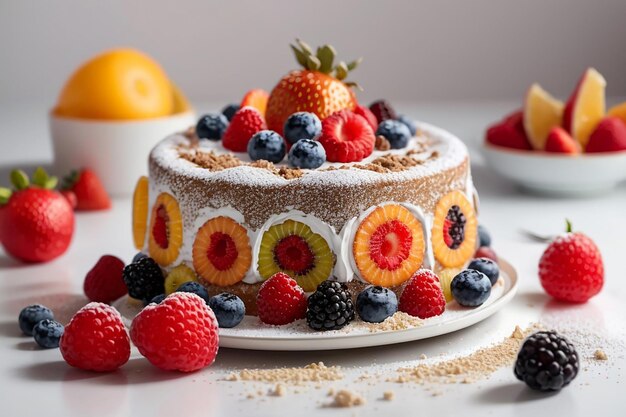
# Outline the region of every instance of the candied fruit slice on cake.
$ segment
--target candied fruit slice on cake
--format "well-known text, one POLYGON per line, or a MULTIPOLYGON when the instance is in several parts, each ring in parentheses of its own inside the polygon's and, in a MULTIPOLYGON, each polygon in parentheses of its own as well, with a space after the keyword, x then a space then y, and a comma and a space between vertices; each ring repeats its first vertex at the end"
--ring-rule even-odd
POLYGON ((164 283, 165 289, 165 294, 169 295, 174 292, 179 288, 182 283, 193 281, 197 281, 197 277, 194 271, 188 266, 184 264, 181 264, 171 270, 167 276, 164 283))
POLYGON ((246 229, 230 217, 220 216, 209 220, 198 230, 194 243, 192 252, 194 268, 201 277, 211 284, 219 286, 226 286, 234 284, 242 280, 250 268, 252 260, 252 252, 248 235, 246 229))
POLYGON ((283 272, 295 279, 302 288, 307 292, 316 290, 318 284, 330 278, 335 262, 335 256, 329 246, 328 242, 320 235, 312 231, 310 227, 304 223, 292 220, 286 220, 285 222, 271 226, 262 236, 258 257, 258 272, 265 281, 277 272, 283 272))
POLYGON ((395 204, 388 204, 376 208, 363 220, 356 231, 353 246, 353 255, 360 277, 371 284, 392 287, 399 285, 407 280, 421 267, 424 257, 425 243, 422 223, 405 207, 395 204))
POLYGON ((463 265, 470 260, 476 250, 477 226, 477 221, 472 205, 464 194, 459 191, 453 191, 441 198, 436 206, 432 230, 432 245, 435 258, 444 268, 458 267, 463 265))
POLYGON ((148 210, 149 182, 147 176, 141 176, 136 185, 133 196, 133 210, 132 214, 133 238, 134 244, 136 249, 141 250, 145 243, 148 215, 148 210))
POLYGON ((149 254, 159 265, 164 266, 169 265, 177 259, 183 240, 183 227, 181 214, 177 200, 171 195, 167 193, 161 193, 157 198, 152 209, 149 231, 149 254))

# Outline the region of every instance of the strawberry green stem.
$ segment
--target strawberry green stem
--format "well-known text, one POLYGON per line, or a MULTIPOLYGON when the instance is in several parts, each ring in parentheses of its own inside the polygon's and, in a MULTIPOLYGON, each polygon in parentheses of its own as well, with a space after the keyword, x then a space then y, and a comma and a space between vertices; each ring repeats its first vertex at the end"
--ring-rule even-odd
POLYGON ((568 219, 566 219, 566 233, 572 233, 573 229, 572 228, 572 222, 568 219))
POLYGON ((29 179, 26 173, 22 170, 16 169, 11 172, 10 176, 11 182, 15 189, 19 191, 25 189, 29 186, 29 179))
POLYGON ((12 194, 12 191, 8 188, 0 187, 0 205, 6 204, 9 200, 12 194))

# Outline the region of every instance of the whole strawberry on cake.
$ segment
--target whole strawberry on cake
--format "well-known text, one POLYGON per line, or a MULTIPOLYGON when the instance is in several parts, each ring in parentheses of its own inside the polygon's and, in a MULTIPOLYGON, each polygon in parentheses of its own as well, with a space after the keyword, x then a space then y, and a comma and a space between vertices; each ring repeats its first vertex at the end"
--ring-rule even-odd
POLYGON ((486 259, 487 270, 462 274, 480 246, 489 246, 491 238, 479 232, 476 214, 477 198, 472 181, 467 149, 459 139, 442 129, 398 115, 389 102, 380 99, 367 107, 360 104, 354 90, 360 86, 347 79, 362 60, 340 61, 334 48, 327 44, 315 50, 300 40, 291 46, 300 68, 282 77, 270 93, 258 88, 248 92, 240 104, 227 105, 222 112, 203 115, 195 127, 164 139, 149 155, 149 176, 139 179, 133 200, 133 239, 140 254, 124 275, 133 297, 157 303, 179 286, 209 299, 221 327, 235 327, 245 315, 258 315, 263 323, 282 324, 305 318, 313 330, 339 329, 357 318, 376 323, 400 310, 424 318, 440 314, 457 293, 464 305, 479 306, 489 295, 493 275, 498 279, 497 263, 486 259))

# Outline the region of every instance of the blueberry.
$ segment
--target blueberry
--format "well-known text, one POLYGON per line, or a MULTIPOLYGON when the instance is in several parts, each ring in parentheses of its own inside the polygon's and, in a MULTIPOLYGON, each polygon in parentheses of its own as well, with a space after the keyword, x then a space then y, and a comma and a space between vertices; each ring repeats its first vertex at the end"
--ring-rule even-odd
POLYGON ((38 322, 33 329, 33 334, 35 342, 42 348, 55 348, 59 347, 59 343, 64 331, 64 326, 58 322, 52 319, 45 319, 38 322))
POLYGON ((237 326, 243 319, 245 315, 245 306, 242 300, 236 295, 224 292, 210 298, 208 305, 213 311, 217 319, 220 328, 231 328, 237 326))
POLYGON ((316 139, 321 133, 322 126, 319 117, 313 113, 305 112, 297 112, 289 116, 284 125, 284 131, 285 139, 292 145, 303 139, 316 139))
POLYGON ((492 285, 495 285, 498 279, 500 272, 499 268, 496 262, 490 259, 486 258, 478 258, 472 260, 466 269, 472 269, 481 272, 486 275, 489 279, 492 285))
POLYGON ((490 247, 492 242, 491 236, 490 235, 487 229, 482 225, 478 225, 478 231, 480 243, 479 247, 490 247))
POLYGON ((491 291, 491 283, 488 277, 483 273, 479 271, 471 269, 467 269, 462 271, 454 277, 451 283, 451 292, 454 298, 460 305, 468 307, 476 307, 481 305, 489 298, 491 291))
POLYGON ((196 128, 196 134, 201 139, 207 139, 216 141, 221 139, 228 126, 229 122, 227 118, 222 114, 210 113, 201 117, 197 123, 196 128))
POLYGON ((307 139, 301 139, 294 145, 292 147, 289 153, 288 158, 290 165, 300 168, 314 169, 320 167, 326 160, 326 153, 321 143, 315 140, 307 139))
POLYGON ((398 310, 398 302, 396 294, 394 292, 380 286, 369 286, 358 295, 356 302, 357 313, 364 322, 379 323, 391 316, 398 310))
POLYGON ((221 113, 226 117, 229 122, 231 121, 235 113, 240 109, 240 105, 238 104, 229 104, 222 109, 221 113))
POLYGON ((160 304, 166 297, 166 295, 164 294, 160 294, 155 296, 148 302, 151 303, 160 304))
POLYGON ((133 258, 131 263, 134 263, 139 261, 140 260, 148 257, 147 255, 141 252, 138 252, 133 258))
POLYGON ((397 120, 407 126, 411 134, 411 136, 415 136, 417 131, 417 127, 413 119, 410 118, 404 115, 399 115, 397 120))
POLYGON ((376 132, 376 136, 384 136, 389 142, 392 149, 400 149, 406 147, 412 135, 407 126, 400 121, 387 119, 380 123, 376 132))
POLYGON ((269 130, 263 130, 252 136, 253 137, 249 140, 247 148, 250 158, 254 161, 263 159, 274 163, 278 163, 284 159, 286 152, 286 146, 283 138, 276 132, 269 130))
POLYGON ((204 299, 208 305, 209 300, 209 296, 206 288, 197 282, 193 281, 189 281, 182 284, 177 288, 176 292, 186 292, 195 294, 199 296, 204 299))
POLYGON ((33 335, 33 329, 36 324, 41 321, 45 319, 53 319, 54 317, 53 312, 46 307, 38 304, 28 306, 21 310, 18 320, 20 328, 24 334, 31 336, 33 335))

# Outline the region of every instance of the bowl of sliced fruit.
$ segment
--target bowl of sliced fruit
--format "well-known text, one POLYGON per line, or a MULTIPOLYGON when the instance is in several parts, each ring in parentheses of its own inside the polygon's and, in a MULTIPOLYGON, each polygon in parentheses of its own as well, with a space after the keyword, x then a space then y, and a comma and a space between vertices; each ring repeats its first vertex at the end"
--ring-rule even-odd
POLYGON ((544 194, 559 196, 581 196, 609 191, 626 179, 626 103, 618 104, 607 111, 605 98, 606 82, 603 76, 593 68, 589 68, 584 73, 571 96, 565 103, 553 97, 538 84, 533 84, 527 92, 522 109, 511 113, 487 129, 483 149, 483 154, 488 165, 495 171, 524 189, 544 194))

